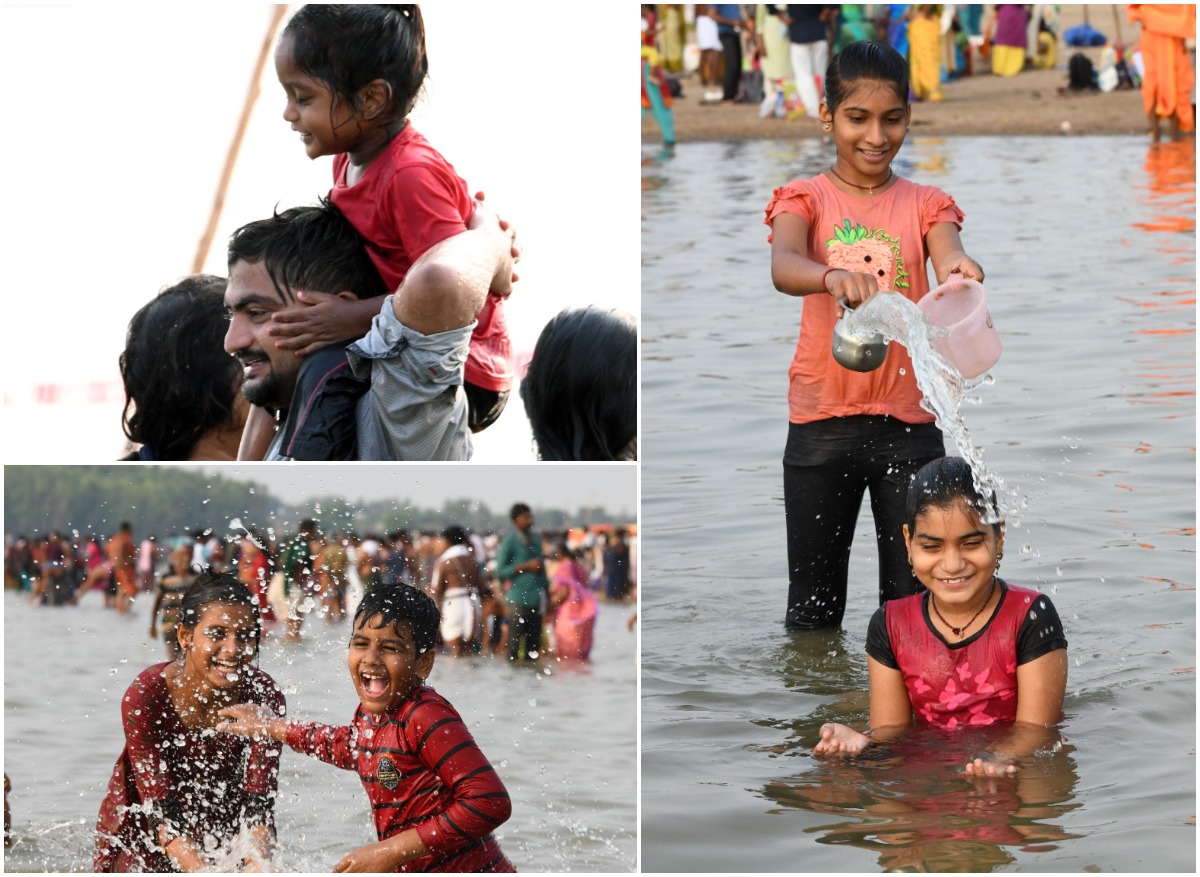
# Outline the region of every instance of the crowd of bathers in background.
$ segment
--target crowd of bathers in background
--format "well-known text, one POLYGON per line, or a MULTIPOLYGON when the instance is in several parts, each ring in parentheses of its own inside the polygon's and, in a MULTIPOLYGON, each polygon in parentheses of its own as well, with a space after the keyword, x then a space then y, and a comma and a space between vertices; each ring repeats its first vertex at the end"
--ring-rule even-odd
POLYGON ((106 607, 129 613, 137 602, 151 603, 150 634, 164 640, 169 658, 175 657, 178 607, 189 584, 203 570, 235 572, 256 597, 267 634, 296 641, 311 618, 336 624, 354 611, 346 599, 385 582, 407 583, 428 593, 442 609, 442 645, 451 653, 509 654, 515 661, 550 653, 560 657, 588 658, 598 600, 616 603, 632 602, 636 594, 635 535, 626 527, 596 526, 535 533, 527 506, 513 506, 513 528, 507 535, 490 530, 472 531, 453 524, 440 531, 399 529, 385 534, 321 527, 314 519, 303 520, 293 533, 251 528, 223 536, 208 529, 133 539, 132 525, 125 523, 111 536, 70 537, 57 530, 34 538, 8 539, 5 550, 5 587, 24 592, 32 605, 73 605, 94 592, 102 595, 106 607), (510 637, 510 621, 522 638, 510 637))

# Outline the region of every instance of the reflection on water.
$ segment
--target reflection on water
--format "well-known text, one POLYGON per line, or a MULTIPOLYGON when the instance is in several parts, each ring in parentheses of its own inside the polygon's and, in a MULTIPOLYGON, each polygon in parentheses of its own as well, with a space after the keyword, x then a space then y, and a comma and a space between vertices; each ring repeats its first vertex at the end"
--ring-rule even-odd
MULTIPOLYGON (((1029 853, 1056 850, 1058 842, 1079 837, 1063 829, 1055 820, 1081 805, 1073 799, 1078 778, 1069 746, 1058 744, 1024 761, 1016 779, 969 778, 960 770, 971 754, 994 744, 997 733, 948 735, 932 729, 917 729, 909 740, 875 748, 857 760, 819 759, 811 770, 765 784, 762 797, 783 806, 839 818, 805 830, 821 844, 852 846, 877 853, 880 869, 940 872, 980 872, 1016 861, 1006 848, 1014 845, 1029 853)), ((814 739, 820 725, 812 725, 805 736, 814 739)))
POLYGON ((957 773, 967 742, 921 746, 921 735, 880 758, 836 762, 810 756, 820 725, 831 719, 864 726, 868 716, 865 629, 875 607, 876 555, 869 510, 861 517, 851 557, 849 601, 842 630, 799 635, 781 630, 787 590, 780 462, 786 436, 787 371, 798 333, 801 304, 772 290, 763 211, 773 188, 829 166, 830 146, 819 141, 681 144, 672 158, 643 166, 643 392, 642 512, 651 587, 643 593, 642 748, 642 868, 648 871, 1097 870, 1195 870, 1195 161, 1192 141, 1149 145, 1140 138, 955 138, 909 141, 896 164, 897 173, 950 191, 965 213, 963 242, 988 273, 988 305, 1005 345, 993 382, 968 390, 962 409, 971 439, 1022 506, 1009 528, 1005 576, 1051 595, 1066 627, 1070 671, 1062 732, 1071 745, 1031 760, 1016 779, 981 787, 957 773))

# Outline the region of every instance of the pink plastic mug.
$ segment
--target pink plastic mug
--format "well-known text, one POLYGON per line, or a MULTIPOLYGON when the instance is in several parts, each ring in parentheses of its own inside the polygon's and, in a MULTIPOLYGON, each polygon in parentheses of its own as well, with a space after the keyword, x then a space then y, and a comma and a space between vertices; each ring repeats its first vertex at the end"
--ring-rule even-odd
POLYGON ((955 273, 944 283, 928 293, 917 302, 932 329, 931 339, 934 350, 955 365, 964 378, 975 378, 992 368, 1000 358, 1002 345, 987 308, 986 292, 981 284, 955 273))

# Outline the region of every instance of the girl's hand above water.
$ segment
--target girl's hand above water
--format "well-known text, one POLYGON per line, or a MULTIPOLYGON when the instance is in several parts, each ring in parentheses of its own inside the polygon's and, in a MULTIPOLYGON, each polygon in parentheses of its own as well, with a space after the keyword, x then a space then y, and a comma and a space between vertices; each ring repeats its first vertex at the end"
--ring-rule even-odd
POLYGON ((821 740, 813 749, 815 755, 826 755, 853 756, 862 752, 871 742, 868 736, 847 726, 837 723, 825 723, 820 730, 821 740))
POLYGON ((990 750, 978 753, 964 766, 964 773, 969 776, 986 777, 997 777, 1014 776, 1018 771, 1018 767, 1004 756, 990 750))
POLYGON ((855 308, 881 291, 876 276, 864 273, 852 272, 842 269, 836 269, 829 273, 825 280, 826 288, 835 300, 845 299, 850 308, 855 308))

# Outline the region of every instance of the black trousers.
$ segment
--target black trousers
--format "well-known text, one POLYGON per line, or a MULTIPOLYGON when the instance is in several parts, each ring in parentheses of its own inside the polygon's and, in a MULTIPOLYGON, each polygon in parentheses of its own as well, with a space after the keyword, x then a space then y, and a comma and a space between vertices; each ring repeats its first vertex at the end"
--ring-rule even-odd
POLYGON ((742 61, 741 38, 737 31, 728 33, 720 32, 719 37, 723 49, 724 65, 722 82, 723 90, 723 100, 735 100, 738 95, 742 71, 742 61))
POLYGON ((909 481, 924 464, 945 454, 942 435, 935 424, 909 424, 886 416, 858 415, 790 425, 783 461, 785 514, 790 585, 785 625, 793 630, 840 626, 847 599, 849 558, 854 531, 864 492, 869 491, 879 556, 879 603, 918 592, 922 587, 912 574, 902 533, 909 481))
POLYGON ((539 609, 516 606, 509 606, 509 624, 508 657, 510 661, 534 660, 541 649, 542 617, 539 609))

